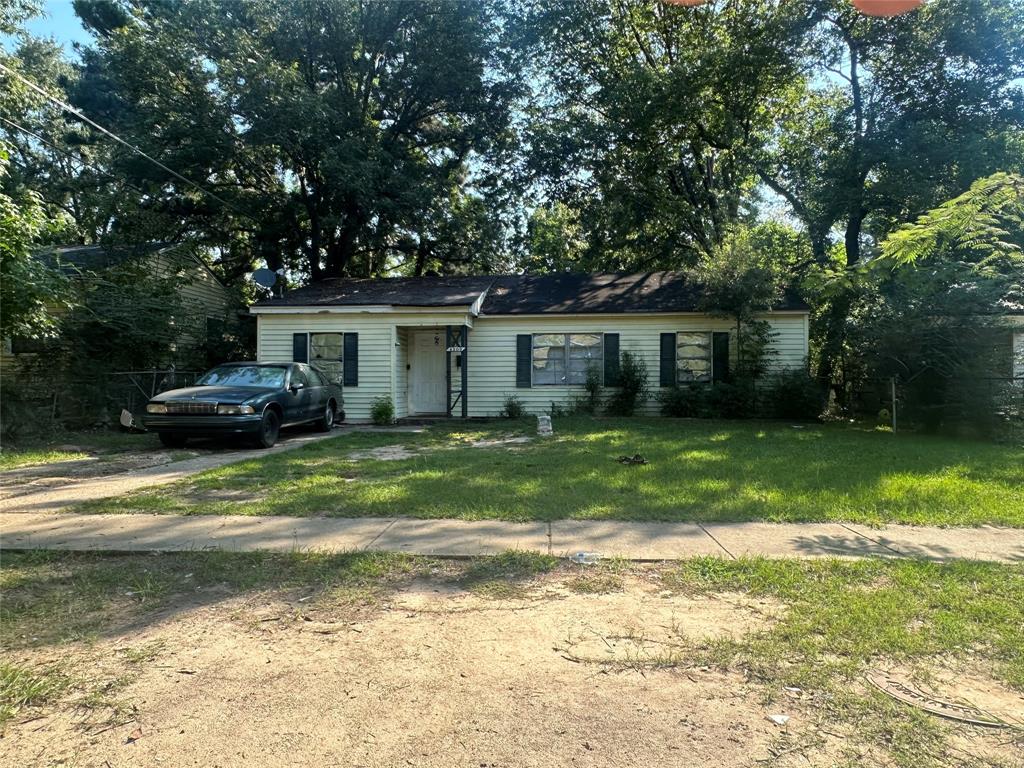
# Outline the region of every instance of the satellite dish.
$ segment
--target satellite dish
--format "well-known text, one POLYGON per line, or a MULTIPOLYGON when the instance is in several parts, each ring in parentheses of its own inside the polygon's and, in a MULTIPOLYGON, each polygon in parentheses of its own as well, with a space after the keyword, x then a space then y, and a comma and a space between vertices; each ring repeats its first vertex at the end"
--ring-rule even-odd
POLYGON ((278 274, 269 269, 263 268, 253 271, 252 279, 259 285, 266 288, 273 288, 278 278, 278 274))

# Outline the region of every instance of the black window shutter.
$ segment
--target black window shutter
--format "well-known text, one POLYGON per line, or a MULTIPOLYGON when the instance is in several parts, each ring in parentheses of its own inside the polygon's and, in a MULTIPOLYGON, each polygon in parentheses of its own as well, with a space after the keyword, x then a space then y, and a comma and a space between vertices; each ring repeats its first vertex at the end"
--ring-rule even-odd
POLYGON ((308 363, 308 333, 293 333, 293 362, 308 363))
POLYGON ((665 387, 676 386, 676 333, 662 333, 660 336, 660 386, 665 387))
POLYGON ((358 386, 358 333, 344 333, 343 340, 343 385, 347 387, 354 387, 358 386))
POLYGON ((530 388, 532 384, 531 374, 532 358, 532 335, 528 334, 518 334, 516 341, 516 387, 521 388, 530 388))
POLYGON ((619 386, 620 361, 619 346, 619 334, 615 333, 604 333, 604 342, 603 358, 604 366, 604 382, 605 386, 619 386))
POLYGON ((713 348, 712 376, 715 383, 728 381, 730 376, 730 365, 729 344, 730 334, 727 332, 713 332, 713 348))

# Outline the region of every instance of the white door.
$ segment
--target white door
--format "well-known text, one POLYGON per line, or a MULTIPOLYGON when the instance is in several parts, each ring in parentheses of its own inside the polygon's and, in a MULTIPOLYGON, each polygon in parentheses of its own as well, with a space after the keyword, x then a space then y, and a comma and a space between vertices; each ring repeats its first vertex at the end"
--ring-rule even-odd
POLYGON ((415 414, 444 414, 447 409, 445 389, 446 385, 445 354, 445 331, 416 331, 413 337, 413 348, 411 357, 410 398, 410 411, 415 414))

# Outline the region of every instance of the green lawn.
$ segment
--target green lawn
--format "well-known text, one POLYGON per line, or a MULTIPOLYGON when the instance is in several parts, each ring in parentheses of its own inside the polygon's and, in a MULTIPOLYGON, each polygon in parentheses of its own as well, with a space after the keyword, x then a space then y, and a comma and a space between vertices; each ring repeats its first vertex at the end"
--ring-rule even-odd
POLYGON ((320 516, 407 516, 425 518, 544 520, 565 518, 682 521, 844 521, 878 524, 890 522, 947 525, 993 524, 1024 527, 1024 448, 829 425, 641 419, 556 419, 555 437, 505 446, 471 447, 472 441, 533 432, 532 422, 496 422, 480 425, 439 427, 422 434, 357 432, 266 459, 255 459, 209 471, 175 486, 83 506, 81 511, 320 516), (350 453, 388 445, 404 445, 416 455, 399 460, 354 459, 350 453), (641 453, 649 464, 628 467, 616 461, 619 456, 641 453))

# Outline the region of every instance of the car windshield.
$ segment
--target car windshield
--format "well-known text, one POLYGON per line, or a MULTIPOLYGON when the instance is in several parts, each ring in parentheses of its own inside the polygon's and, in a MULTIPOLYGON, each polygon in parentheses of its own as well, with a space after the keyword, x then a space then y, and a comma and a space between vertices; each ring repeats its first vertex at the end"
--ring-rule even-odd
POLYGON ((286 368, 281 366, 234 365, 214 368, 202 376, 196 383, 201 386, 245 386, 283 388, 285 380, 286 368))

